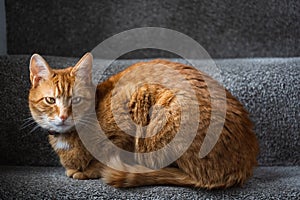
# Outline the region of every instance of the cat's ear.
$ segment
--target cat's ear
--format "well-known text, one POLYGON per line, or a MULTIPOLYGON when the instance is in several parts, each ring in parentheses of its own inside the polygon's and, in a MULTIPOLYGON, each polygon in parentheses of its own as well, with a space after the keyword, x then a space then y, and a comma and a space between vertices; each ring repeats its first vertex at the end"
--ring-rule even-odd
POLYGON ((29 64, 30 74, 30 78, 32 86, 34 87, 38 86, 39 82, 42 80, 47 80, 50 76, 52 72, 51 73, 51 69, 46 61, 41 56, 37 54, 33 54, 30 60, 30 66, 29 64))
POLYGON ((76 77, 76 78, 84 81, 90 83, 92 79, 92 73, 93 57, 91 53, 86 53, 78 62, 73 68, 71 72, 71 75, 76 77))

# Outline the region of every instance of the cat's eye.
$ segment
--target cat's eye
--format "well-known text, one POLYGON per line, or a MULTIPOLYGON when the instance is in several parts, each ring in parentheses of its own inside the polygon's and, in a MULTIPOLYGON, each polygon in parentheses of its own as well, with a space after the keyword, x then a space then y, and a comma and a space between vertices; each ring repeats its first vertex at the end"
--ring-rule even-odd
POLYGON ((79 104, 81 102, 82 98, 80 97, 75 97, 73 98, 72 99, 72 104, 79 104))
POLYGON ((46 103, 51 104, 55 104, 56 102, 55 98, 51 97, 46 97, 44 98, 46 102, 46 103))

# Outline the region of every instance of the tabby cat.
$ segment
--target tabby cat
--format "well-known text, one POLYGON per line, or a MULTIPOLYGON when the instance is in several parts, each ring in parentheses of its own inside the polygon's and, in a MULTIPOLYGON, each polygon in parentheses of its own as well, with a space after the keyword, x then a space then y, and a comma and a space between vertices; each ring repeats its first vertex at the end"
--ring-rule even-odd
MULTIPOLYGON (((58 155, 61 163, 66 170, 66 176, 76 179, 94 179, 101 178, 105 183, 117 187, 133 187, 147 185, 172 185, 198 187, 210 189, 215 188, 226 188, 232 186, 241 185, 252 175, 253 169, 257 164, 256 158, 258 154, 258 143, 248 114, 239 101, 226 90, 224 96, 217 94, 213 96, 209 93, 207 82, 211 85, 221 87, 218 83, 207 75, 190 66, 165 60, 156 60, 137 63, 131 66, 96 86, 92 85, 92 66, 93 58, 91 54, 87 52, 75 66, 62 69, 52 69, 40 55, 34 54, 29 62, 31 87, 29 94, 29 105, 32 116, 39 126, 48 130, 50 144, 58 155), (141 133, 140 127, 146 127, 143 134, 149 134, 149 129, 154 130, 157 124, 164 122, 156 134, 143 138, 128 134, 116 122, 112 109, 112 98, 121 91, 114 91, 117 83, 122 77, 143 66, 149 68, 148 72, 142 71, 135 73, 131 81, 122 83, 122 91, 126 93, 134 83, 135 77, 162 74, 166 77, 172 76, 159 68, 150 68, 155 65, 163 65, 182 75, 191 86, 195 93, 200 113, 198 117, 198 126, 193 140, 179 158, 163 168, 155 168, 155 164, 151 159, 138 162, 139 158, 134 158, 138 164, 131 165, 122 160, 122 156, 108 150, 104 153, 110 158, 111 165, 100 162, 84 145, 75 128, 75 120, 81 121, 80 115, 74 116, 72 110, 73 106, 78 106, 82 113, 88 113, 92 110, 96 112, 97 122, 109 140, 116 146, 128 152, 144 153, 153 152, 160 149, 169 144, 179 131, 182 112, 177 95, 182 91, 174 91, 159 84, 146 84, 139 86, 123 105, 127 108, 131 120, 136 124, 127 128, 134 132, 141 133), (211 120, 222 121, 221 117, 212 118, 212 100, 224 100, 226 109, 224 125, 216 143, 210 152, 202 158, 199 154, 200 149, 208 130, 211 120), (160 115, 153 110, 157 104, 164 107, 166 115, 160 115), (154 165, 154 169, 145 172, 128 170, 129 168, 138 169, 149 168, 154 165), (86 90, 78 91, 74 86, 83 84, 86 90), (83 101, 96 102, 92 109, 83 101), (151 120, 154 122, 150 128, 151 120)), ((82 124, 89 127, 90 121, 82 120, 82 124)), ((190 115, 190 119, 196 116, 190 115)), ((167 158, 162 156, 160 160, 167 158)), ((178 149, 182 147, 178 144, 178 149)))

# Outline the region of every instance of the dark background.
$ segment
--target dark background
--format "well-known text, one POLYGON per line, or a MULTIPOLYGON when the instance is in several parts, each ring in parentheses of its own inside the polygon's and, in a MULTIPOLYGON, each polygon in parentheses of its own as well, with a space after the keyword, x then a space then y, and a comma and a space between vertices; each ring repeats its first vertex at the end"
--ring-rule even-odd
MULTIPOLYGON (((48 1, 32 0, 28 1, 18 0, 6 0, 7 40, 7 48, 8 54, 31 54, 35 52, 46 55, 80 57, 86 52, 90 51, 102 41, 117 33, 133 28, 151 26, 169 28, 184 33, 199 42, 208 52, 214 58, 268 57, 295 57, 300 55, 300 19, 300 0, 229 0, 225 1, 213 0, 174 0, 170 1, 158 0, 90 0, 78 1, 70 0, 48 1)), ((128 54, 123 58, 168 57, 174 56, 166 53, 147 50, 128 54)))

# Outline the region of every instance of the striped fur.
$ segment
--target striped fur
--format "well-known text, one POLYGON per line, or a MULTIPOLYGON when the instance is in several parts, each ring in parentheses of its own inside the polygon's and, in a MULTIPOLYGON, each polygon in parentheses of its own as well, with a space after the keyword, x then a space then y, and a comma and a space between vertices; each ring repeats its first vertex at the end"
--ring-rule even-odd
MULTIPOLYGON (((36 54, 32 56, 30 64, 30 77, 32 85, 29 95, 29 105, 33 117, 40 126, 51 131, 55 131, 59 135, 49 135, 50 143, 60 158, 61 163, 65 167, 67 176, 77 179, 103 178, 105 182, 116 187, 132 187, 146 185, 174 185, 207 188, 225 188, 235 185, 242 185, 252 174, 253 168, 257 163, 256 158, 258 154, 258 143, 246 110, 242 106, 240 102, 227 91, 225 97, 217 94, 214 98, 209 93, 207 84, 220 88, 218 83, 203 73, 189 66, 164 60, 156 60, 135 64, 98 85, 96 89, 96 98, 90 90, 82 90, 90 100, 96 99, 95 107, 99 123, 106 135, 114 145, 130 152, 146 153, 155 151, 162 148, 172 141, 179 129, 181 112, 179 103, 174 91, 156 84, 147 84, 140 87, 130 96, 127 104, 131 118, 135 123, 135 125, 122 124, 122 130, 116 122, 111 107, 112 98, 119 92, 113 93, 113 89, 121 78, 142 66, 151 66, 159 64, 163 64, 183 75, 192 86, 196 94, 200 112, 198 130, 192 143, 182 155, 173 163, 166 167, 149 172, 141 173, 131 172, 138 169, 146 169, 142 165, 132 166, 122 162, 118 155, 111 149, 103 147, 107 153, 102 155, 110 157, 110 168, 99 161, 86 149, 74 128, 74 121, 71 104, 72 99, 80 93, 74 85, 75 79, 79 78, 79 83, 91 84, 92 55, 88 53, 73 67, 57 70, 51 69, 44 59, 36 54), (212 108, 211 103, 212 99, 220 103, 225 101, 227 110, 225 121, 220 137, 211 152, 203 158, 200 158, 198 153, 206 135, 210 122, 212 108), (146 134, 151 133, 150 129, 159 131, 156 135, 146 138, 137 138, 125 133, 124 128, 137 134, 144 134, 139 127, 148 125, 146 134), (154 109, 154 105, 164 106, 166 115, 161 115, 154 109), (59 120, 62 116, 67 117, 64 129, 60 124, 59 120), (161 129, 156 128, 165 121, 161 129), (149 115, 154 122, 149 121, 149 115), (55 97, 55 103, 51 104, 53 100, 55 97), (46 97, 51 97, 47 102, 46 97), (118 165, 118 170, 113 167, 118 165)), ((162 74, 167 77, 160 68, 153 71, 143 71, 143 74, 135 74, 136 77, 141 76, 147 77, 162 74)), ((126 92, 134 83, 134 78, 122 84, 122 90, 126 92)), ((156 163, 151 159, 142 161, 151 165, 156 163)), ((89 106, 79 108, 84 112, 88 112, 89 106)), ((221 119, 217 118, 211 119, 218 123, 221 119)), ((158 161, 164 162, 164 156, 158 161)), ((182 148, 179 143, 178 148, 182 148)))

